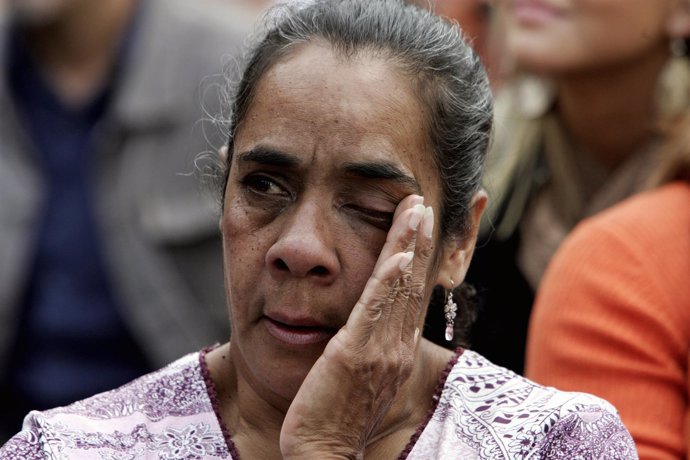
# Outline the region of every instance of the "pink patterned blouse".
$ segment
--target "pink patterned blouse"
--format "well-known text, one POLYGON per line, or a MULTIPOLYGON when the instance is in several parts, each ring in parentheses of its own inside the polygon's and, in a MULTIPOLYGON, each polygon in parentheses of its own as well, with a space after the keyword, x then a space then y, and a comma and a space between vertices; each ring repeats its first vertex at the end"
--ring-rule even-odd
MULTIPOLYGON (((441 377, 434 397, 435 407, 411 439, 399 459, 638 459, 632 440, 613 407, 605 401, 586 394, 562 392, 540 386, 490 362, 474 352, 459 350, 441 377)), ((239 455, 228 432, 218 416, 215 392, 202 352, 188 355, 158 371, 142 377, 122 387, 64 407, 42 412, 31 412, 25 419, 23 429, 0 449, 0 460, 75 459, 129 460, 142 458, 166 460, 227 459, 239 460, 239 455)))

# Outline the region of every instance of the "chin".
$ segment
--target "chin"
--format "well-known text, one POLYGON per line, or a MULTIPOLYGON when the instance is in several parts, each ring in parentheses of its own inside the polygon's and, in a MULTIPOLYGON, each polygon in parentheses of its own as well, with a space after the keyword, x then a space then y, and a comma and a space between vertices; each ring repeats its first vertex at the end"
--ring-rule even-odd
POLYGON ((561 45, 562 40, 548 35, 532 34, 513 32, 510 36, 506 38, 506 53, 513 58, 519 68, 528 70, 531 72, 542 74, 543 73, 558 72, 566 70, 574 64, 574 59, 572 46, 561 45))
POLYGON ((268 337, 252 343, 256 344, 249 347, 242 347, 247 354, 241 358, 246 364, 246 368, 250 375, 249 382, 253 381, 263 387, 263 391, 267 391, 267 395, 272 393, 280 399, 285 400, 288 406, 295 396, 314 364, 321 355, 325 346, 299 350, 286 349, 281 347, 276 347, 268 337))
POLYGON ((307 369, 287 369, 282 372, 274 372, 264 376, 263 380, 266 388, 269 392, 274 394, 280 400, 284 401, 284 408, 282 403, 278 403, 286 412, 295 397, 311 368, 307 369))
POLYGON ((515 60, 518 69, 524 70, 530 73, 546 77, 556 77, 562 74, 566 74, 573 71, 576 66, 563 55, 563 50, 547 49, 536 47, 517 47, 510 51, 515 60))

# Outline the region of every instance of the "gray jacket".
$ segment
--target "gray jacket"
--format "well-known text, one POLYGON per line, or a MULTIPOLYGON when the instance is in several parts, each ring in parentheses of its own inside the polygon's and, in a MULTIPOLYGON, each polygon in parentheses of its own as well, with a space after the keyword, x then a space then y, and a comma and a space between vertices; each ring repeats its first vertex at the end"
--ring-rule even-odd
MULTIPOLYGON (((201 121, 205 113, 218 114, 218 95, 206 77, 221 74, 224 61, 235 63, 243 38, 254 17, 231 5, 184 0, 142 0, 137 33, 116 85, 115 95, 102 124, 97 127, 97 149, 90 165, 95 196, 97 223, 104 246, 107 268, 126 323, 154 365, 159 366, 201 346, 229 338, 229 324, 223 286, 221 246, 218 229, 218 214, 211 197, 203 194, 193 173, 195 156, 217 148, 225 140, 215 125, 201 121)), ((22 128, 7 89, 7 81, 0 81, 0 372, 7 364, 32 261, 33 246, 45 191, 37 155, 22 128)), ((0 50, 5 51, 6 25, 0 23, 0 50)))

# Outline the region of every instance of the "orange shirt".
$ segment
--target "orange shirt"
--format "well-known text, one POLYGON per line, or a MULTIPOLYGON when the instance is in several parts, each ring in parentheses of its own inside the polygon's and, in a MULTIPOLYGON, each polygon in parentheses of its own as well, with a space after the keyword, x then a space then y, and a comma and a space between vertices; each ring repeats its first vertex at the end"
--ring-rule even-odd
POLYGON ((674 183, 632 198, 580 224, 566 240, 552 260, 538 292, 529 330, 526 375, 539 383, 556 386, 560 389, 590 392, 611 402, 619 411, 624 422, 635 440, 641 460, 690 459, 689 361, 690 353, 690 184, 674 183))

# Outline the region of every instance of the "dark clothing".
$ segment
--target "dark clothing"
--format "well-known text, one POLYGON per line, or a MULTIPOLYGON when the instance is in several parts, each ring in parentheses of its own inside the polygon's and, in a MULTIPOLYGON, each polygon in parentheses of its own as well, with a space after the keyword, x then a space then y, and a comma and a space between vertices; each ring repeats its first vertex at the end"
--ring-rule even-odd
POLYGON ((535 294, 527 282, 516 263, 520 236, 516 231, 508 240, 502 241, 494 238, 487 241, 479 241, 466 277, 466 282, 474 286, 477 291, 476 300, 478 312, 477 320, 473 326, 468 340, 472 349, 482 354, 497 364, 520 374, 524 372, 526 342, 530 315, 535 294))
MULTIPOLYGON (((516 263, 520 238, 518 230, 504 241, 489 235, 479 239, 465 281, 476 290, 475 296, 469 299, 477 313, 477 319, 462 338, 470 348, 482 354, 498 365, 508 368, 519 374, 523 373, 525 361, 525 352, 529 319, 535 295, 516 263)), ((441 308, 429 309, 426 320, 424 336, 438 345, 451 349, 457 344, 447 342, 444 337, 445 319, 441 308)))
MULTIPOLYGON (((32 409, 43 409, 67 404, 88 394, 100 392, 125 383, 152 370, 125 325, 107 273, 95 218, 92 199, 94 195, 89 178, 92 165, 95 131, 106 113, 111 97, 116 76, 114 71, 107 85, 89 102, 80 108, 66 107, 43 78, 40 69, 33 61, 20 33, 12 29, 7 64, 9 87, 23 128, 31 140, 46 185, 43 191, 41 219, 35 231, 34 258, 27 285, 7 385, 13 406, 23 415, 32 409)), ((123 46, 118 58, 118 62, 125 57, 123 46)), ((127 42, 133 30, 129 29, 123 43, 127 42)))
MULTIPOLYGON (((150 367, 157 368, 188 352, 228 338, 229 328, 223 285, 222 255, 215 201, 201 193, 193 173, 195 156, 218 149, 227 139, 219 124, 201 122, 220 113, 220 96, 211 89, 222 79, 204 80, 223 72, 223 62, 237 56, 248 25, 252 22, 239 7, 225 3, 179 0, 140 0, 135 34, 107 89, 82 110, 66 110, 37 78, 37 72, 26 67, 11 82, 6 68, 0 74, 0 404, 0 444, 19 429, 23 413, 13 417, 10 404, 59 405, 61 398, 75 399, 115 386, 150 367), (5 390, 15 386, 15 395, 5 390)), ((0 13, 0 62, 8 63, 10 25, 0 13)))

